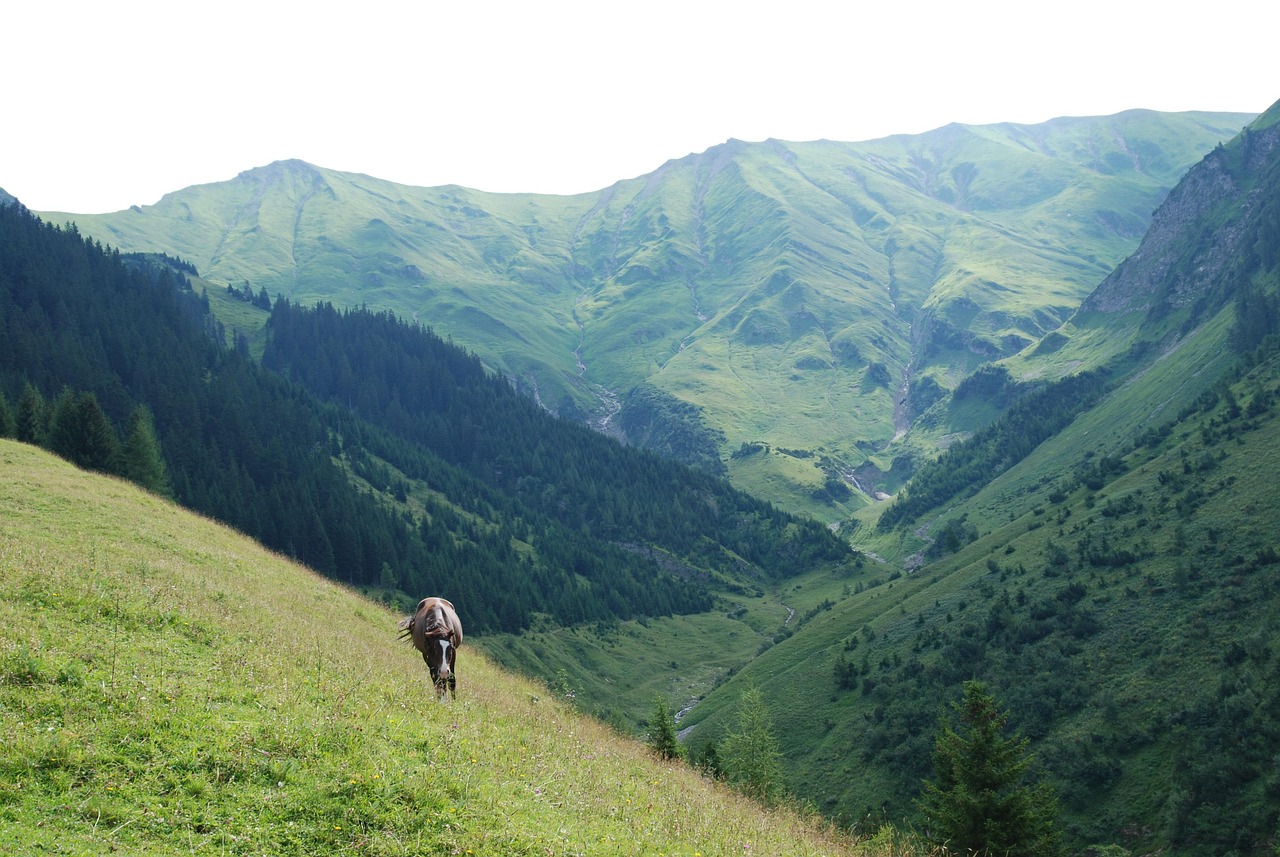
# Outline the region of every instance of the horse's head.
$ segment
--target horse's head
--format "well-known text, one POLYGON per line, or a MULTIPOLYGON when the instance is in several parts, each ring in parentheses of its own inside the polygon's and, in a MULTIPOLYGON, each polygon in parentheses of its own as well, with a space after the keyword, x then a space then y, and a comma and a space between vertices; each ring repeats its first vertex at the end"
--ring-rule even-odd
POLYGON ((432 597, 421 599, 414 614, 400 623, 401 635, 411 637, 415 646, 421 653, 428 667, 439 698, 447 691, 452 695, 456 695, 456 677, 455 672, 456 652, 462 641, 462 627, 452 604, 444 598, 432 597))
POLYGON ((426 640, 426 646, 423 652, 424 659, 427 664, 434 683, 439 687, 451 677, 456 654, 451 635, 443 636, 428 636, 426 640))

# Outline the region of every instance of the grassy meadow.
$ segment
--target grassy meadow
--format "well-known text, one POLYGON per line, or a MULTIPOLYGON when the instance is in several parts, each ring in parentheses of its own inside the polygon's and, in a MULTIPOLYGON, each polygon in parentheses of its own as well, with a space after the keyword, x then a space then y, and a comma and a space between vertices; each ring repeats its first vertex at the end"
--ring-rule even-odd
POLYGON ((760 806, 680 765, 660 763, 645 747, 576 712, 546 688, 504 672, 469 644, 459 658, 459 699, 437 704, 418 653, 395 640, 396 615, 226 529, 117 480, 84 473, 36 448, 0 440, 0 844, 5 854, 541 854, 653 854, 690 855, 903 853, 891 835, 856 843, 805 812, 760 806))

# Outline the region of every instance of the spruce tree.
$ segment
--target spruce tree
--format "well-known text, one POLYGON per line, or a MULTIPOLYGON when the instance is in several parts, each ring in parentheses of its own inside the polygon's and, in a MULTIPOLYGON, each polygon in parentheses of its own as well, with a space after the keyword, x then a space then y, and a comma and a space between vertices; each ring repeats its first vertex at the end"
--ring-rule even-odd
POLYGON ((16 436, 16 422, 14 416, 7 399, 0 390, 0 437, 12 437, 16 436))
POLYGON ((661 757, 668 760, 685 758, 685 752, 678 739, 674 717, 666 700, 660 695, 656 695, 653 712, 650 717, 648 734, 650 747, 661 757))
POLYGON ((145 405, 139 405, 130 414, 126 428, 126 434, 121 453, 122 476, 154 493, 164 496, 172 496, 168 473, 156 435, 150 410, 145 405))
POLYGON ((114 429, 92 393, 86 392, 76 394, 67 389, 55 401, 48 439, 50 450, 81 468, 111 473, 118 472, 119 442, 114 429))
POLYGON ((1025 777, 1032 760, 1026 738, 1002 737, 1007 717, 980 681, 965 682, 963 701, 953 706, 959 720, 955 726, 944 724, 934 749, 935 779, 924 783, 924 792, 917 804, 924 814, 930 837, 953 853, 1007 857, 1053 855, 1062 854, 1058 829, 1056 797, 1047 783, 1028 784, 1025 777))
POLYGON ((47 433, 48 423, 46 401, 37 388, 28 382, 19 401, 16 419, 16 438, 22 442, 37 445, 43 445, 47 433))

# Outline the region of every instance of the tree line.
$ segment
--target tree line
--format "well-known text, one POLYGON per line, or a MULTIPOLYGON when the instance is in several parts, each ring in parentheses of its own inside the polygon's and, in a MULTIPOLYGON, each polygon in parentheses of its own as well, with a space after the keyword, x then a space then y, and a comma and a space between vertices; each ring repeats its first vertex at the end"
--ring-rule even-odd
POLYGON ((91 392, 75 392, 65 387, 54 402, 48 402, 35 387, 27 383, 15 409, 11 409, 6 398, 0 390, 0 437, 12 437, 24 442, 45 447, 81 468, 120 476, 160 495, 170 495, 171 487, 149 409, 140 404, 130 412, 122 437, 108 418, 91 392))
MULTIPOLYGON (((573 529, 623 546, 655 545, 693 565, 737 577, 744 562, 771 577, 786 577, 798 568, 853 559, 848 547, 815 520, 794 517, 731 487, 724 479, 619 443, 585 427, 555 418, 501 377, 487 372, 479 361, 424 327, 366 307, 339 311, 327 303, 305 309, 280 299, 273 308, 263 364, 330 402, 347 407, 406 443, 426 448, 500 492, 573 529)), ((379 454, 394 462, 402 459, 394 449, 382 449, 379 454)))

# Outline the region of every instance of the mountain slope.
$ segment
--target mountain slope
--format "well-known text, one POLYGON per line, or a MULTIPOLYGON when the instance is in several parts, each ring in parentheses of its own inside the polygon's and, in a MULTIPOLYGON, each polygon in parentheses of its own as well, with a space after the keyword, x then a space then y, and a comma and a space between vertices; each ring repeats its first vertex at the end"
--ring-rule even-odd
MULTIPOLYGON (((696 706, 683 723, 696 754, 718 737, 743 685, 764 689, 783 742, 794 789, 833 815, 853 822, 873 811, 895 820, 909 814, 920 779, 929 773, 930 734, 944 706, 970 677, 984 680, 1013 713, 1012 727, 1033 740, 1033 750, 1061 793, 1072 843, 1119 842, 1130 848, 1180 854, 1214 852, 1271 853, 1280 783, 1268 759, 1280 736, 1280 676, 1274 643, 1280 634, 1280 594, 1276 589, 1279 421, 1274 403, 1280 388, 1280 357, 1275 352, 1228 387, 1204 390, 1190 405, 1141 427, 1136 398, 1119 392, 981 491, 926 522, 940 551, 909 576, 880 576, 873 588, 793 596, 790 602, 811 618, 696 706), (1131 426, 1143 429, 1122 446, 1117 435, 1131 426), (1094 452, 1094 439, 1111 447, 1107 455, 1094 452)), ((1201 342, 1152 370, 1145 383, 1173 391, 1216 349, 1199 347, 1229 331, 1225 318, 1201 331, 1201 342)))
MULTIPOLYGON (((1130 351, 1166 347, 1229 300, 1250 300, 1257 290, 1250 279, 1267 260, 1257 258, 1274 228, 1274 179, 1268 179, 1268 171, 1274 169, 1275 149, 1280 143, 1274 130, 1280 112, 1274 106, 1227 146, 1220 145, 1203 157, 1158 209, 1150 229, 1138 247, 1086 299, 1067 324, 1053 334, 1051 347, 1041 346, 1005 363, 1019 376, 1051 374, 1065 366, 1076 368, 1100 365, 1130 351)), ((1266 319, 1254 311, 1266 309, 1255 305, 1245 313, 1261 323, 1266 319)), ((1246 347, 1256 345, 1264 333, 1254 331, 1246 347)))
MULTIPOLYGON (((415 602, 424 590, 444 591, 470 604, 472 630, 519 630, 549 620, 562 625, 710 610, 715 588, 753 585, 819 564, 854 559, 848 548, 815 522, 792 518, 718 480, 551 416, 486 372, 477 359, 413 324, 365 310, 301 309, 279 301, 272 314, 268 368, 249 360, 245 344, 225 348, 223 331, 181 271, 146 259, 127 258, 74 232, 50 226, 15 205, 0 209, 0 392, 25 414, 18 437, 67 452, 58 439, 89 423, 64 403, 87 398, 104 436, 141 407, 150 411, 176 498, 335 578, 415 602), (359 390, 348 387, 355 366, 359 390)), ((98 465, 110 473, 114 458, 106 453, 98 465)))
POLYGON ((437 705, 418 653, 395 639, 397 616, 226 529, 114 479, 88 474, 32 447, 0 439, 0 688, 0 849, 6 853, 253 854, 695 854, 848 854, 854 843, 788 811, 762 809, 684 767, 659 763, 640 746, 573 712, 543 688, 505 674, 469 646, 458 654, 459 701, 437 705))
MULTIPOLYGON (((929 769, 930 729, 947 699, 958 699, 964 679, 980 677, 1012 711, 1012 725, 1030 738, 1040 765, 1058 785, 1073 845, 1118 842, 1137 852, 1271 854, 1280 821, 1280 781, 1271 758, 1280 736, 1279 591, 1276 586, 1280 411, 1280 312, 1280 132, 1274 109, 1191 170, 1158 213, 1140 250, 1097 290, 1054 345, 1053 360, 1071 353, 1107 370, 1107 388, 1054 435, 888 532, 866 538, 876 552, 916 570, 862 591, 793 600, 811 619, 695 707, 685 721, 691 743, 715 742, 738 692, 751 683, 771 698, 796 789, 833 814, 853 820, 874 811, 901 818, 929 769), (1086 351, 1081 330, 1090 330, 1096 352, 1086 351)), ((1011 370, 1051 361, 1045 352, 1010 361, 1011 370)))
POLYGON ((716 468, 725 460, 732 480, 758 494, 834 522, 866 502, 866 491, 897 488, 904 467, 887 476, 896 457, 928 454, 955 429, 921 430, 897 445, 913 418, 982 362, 1012 354, 1060 325, 1141 236, 1153 208, 1190 162, 1248 121, 1239 114, 1163 114, 1134 111, 1112 117, 1055 120, 1041 125, 949 126, 926 134, 859 143, 728 143, 595 193, 568 197, 487 194, 455 187, 413 188, 291 161, 249 171, 229 182, 177 191, 154 205, 109 215, 50 215, 57 222, 72 216, 85 232, 128 250, 166 250, 192 261, 206 277, 308 305, 315 300, 393 310, 463 344, 552 410, 637 438, 660 438, 666 450, 716 468), (729 457, 744 444, 758 444, 759 454, 729 457), (674 398, 670 407, 653 407, 655 393, 674 398))

